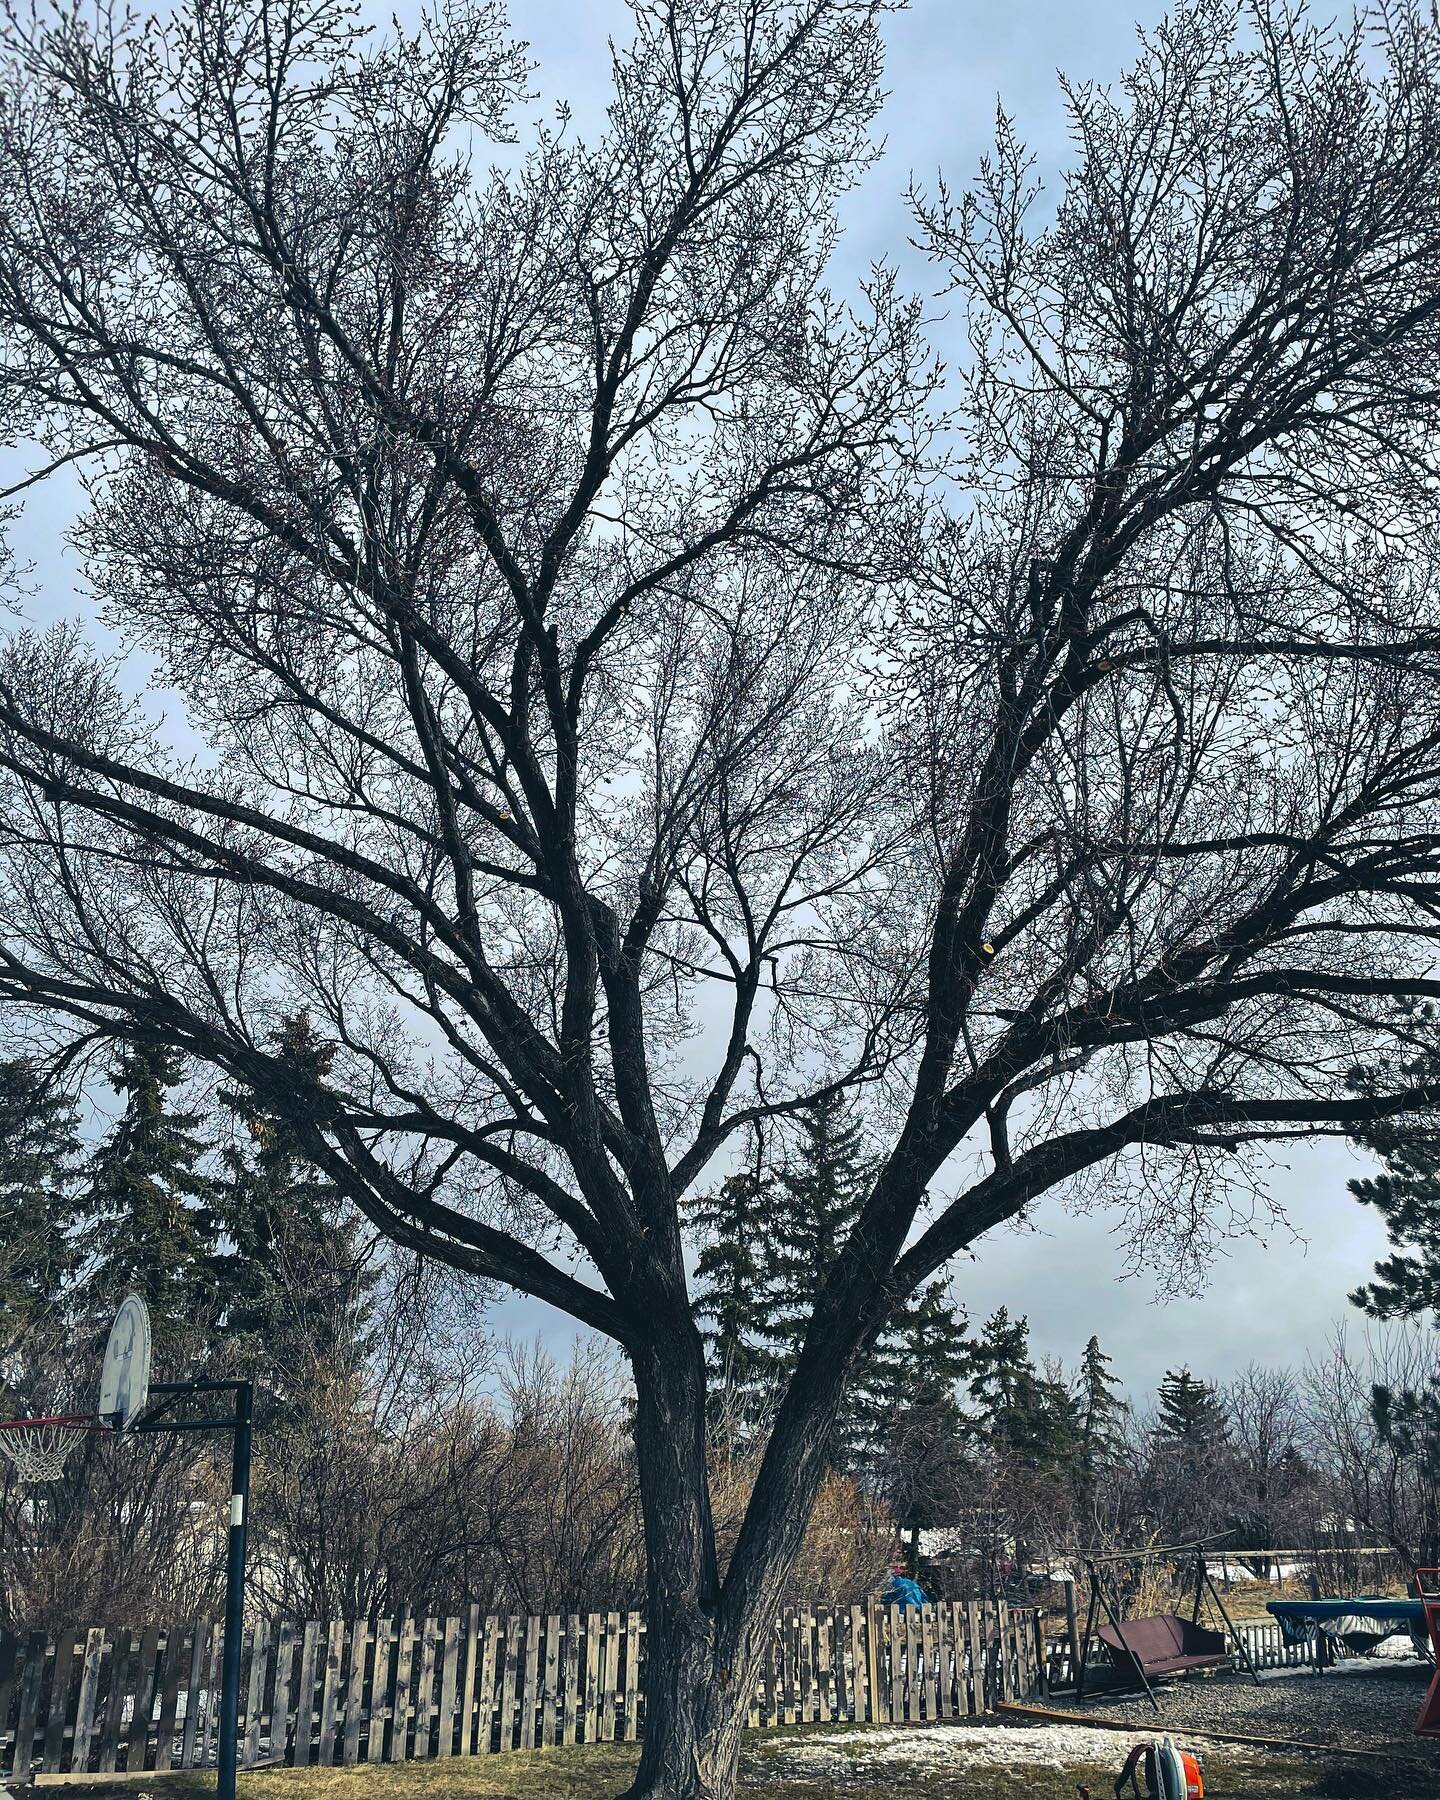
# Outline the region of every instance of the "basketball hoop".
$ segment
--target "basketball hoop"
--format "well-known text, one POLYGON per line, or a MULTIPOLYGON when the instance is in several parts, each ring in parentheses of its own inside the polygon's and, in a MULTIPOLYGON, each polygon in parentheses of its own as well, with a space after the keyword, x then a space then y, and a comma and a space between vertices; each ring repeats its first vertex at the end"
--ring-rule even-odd
POLYGON ((85 1415, 61 1416, 0 1421, 0 1452, 9 1458, 23 1483, 40 1483, 59 1479, 70 1454, 86 1435, 111 1429, 103 1423, 85 1415))

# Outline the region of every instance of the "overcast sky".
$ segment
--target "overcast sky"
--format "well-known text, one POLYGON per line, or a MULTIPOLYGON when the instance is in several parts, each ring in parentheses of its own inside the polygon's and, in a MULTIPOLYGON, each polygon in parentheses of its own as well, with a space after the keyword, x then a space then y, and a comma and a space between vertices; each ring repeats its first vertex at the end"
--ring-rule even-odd
MULTIPOLYGON (((1036 1349, 1072 1363, 1094 1330, 1133 1392, 1143 1394, 1167 1367, 1186 1361, 1197 1373, 1221 1379, 1249 1361, 1297 1362, 1324 1348, 1327 1335, 1347 1312, 1346 1295, 1384 1249, 1384 1232, 1346 1193, 1346 1181, 1361 1165, 1343 1145, 1288 1150, 1271 1183, 1291 1227, 1231 1241, 1214 1264, 1208 1290, 1199 1298, 1165 1296, 1164 1269, 1130 1275, 1113 1214, 1070 1217, 1054 1202, 1039 1205, 1029 1230, 996 1234, 953 1271, 956 1297, 978 1318, 1001 1304, 1030 1317, 1036 1349)), ((916 0, 910 11, 889 20, 888 102, 881 122, 888 153, 846 204, 847 237, 835 281, 841 287, 879 257, 895 259, 916 282, 925 275, 905 253, 904 191, 912 174, 925 183, 942 167, 957 186, 967 180, 991 135, 997 98, 1012 115, 1047 179, 1063 167, 1070 149, 1055 76, 1062 70, 1074 79, 1113 79, 1134 54, 1136 22, 1153 26, 1162 9, 1136 0, 1092 0, 1088 6, 1021 0, 997 7, 916 0)), ((625 10, 618 0, 517 0, 512 18, 537 58, 541 111, 568 98, 583 135, 595 136, 606 93, 608 35, 625 36, 625 10)), ((42 619, 79 611, 62 535, 70 493, 59 486, 34 505, 17 540, 36 565, 41 588, 33 612, 42 619)), ((561 1344, 573 1334, 572 1323, 535 1305, 516 1301, 501 1308, 496 1323, 561 1344)), ((401 21, 414 22, 417 0, 399 0, 401 21)), ((382 21, 391 7, 370 4, 365 10, 382 21)))

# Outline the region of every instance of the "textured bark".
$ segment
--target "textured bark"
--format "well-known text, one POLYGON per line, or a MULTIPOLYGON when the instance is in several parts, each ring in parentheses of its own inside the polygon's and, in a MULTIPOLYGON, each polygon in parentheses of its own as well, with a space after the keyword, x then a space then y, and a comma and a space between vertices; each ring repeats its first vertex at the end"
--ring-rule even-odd
POLYGON ((747 1621, 736 1621, 722 1605, 710 1509, 705 1450, 705 1373, 700 1342, 687 1311, 677 1312, 669 1329, 651 1327, 644 1350, 634 1355, 637 1396, 636 1437, 647 1540, 647 1631, 646 1722, 640 1765, 628 1800, 728 1800, 733 1793, 750 1682, 744 1659, 747 1621))
POLYGON ((647 1713, 641 1760, 628 1800, 730 1800, 735 1792, 739 1751, 746 1718, 747 1672, 725 1664, 717 1622, 697 1610, 656 1614, 652 1606, 648 1632, 647 1713))
POLYGON ((646 1721, 640 1765, 625 1800, 731 1800, 755 1671, 816 1499, 843 1381, 839 1360, 822 1372, 817 1359, 801 1370, 773 1433, 769 1452, 727 1580, 721 1585, 716 1564, 705 1453, 705 1373, 701 1344, 687 1310, 677 1313, 669 1330, 651 1326, 644 1349, 633 1353, 637 1392, 636 1438, 648 1555, 646 1721))

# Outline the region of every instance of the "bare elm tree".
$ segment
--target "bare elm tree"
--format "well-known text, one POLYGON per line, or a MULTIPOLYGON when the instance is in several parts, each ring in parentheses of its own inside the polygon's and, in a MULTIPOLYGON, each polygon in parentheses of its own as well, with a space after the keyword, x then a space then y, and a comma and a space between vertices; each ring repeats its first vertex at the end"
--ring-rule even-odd
POLYGON ((207 748, 186 757, 77 629, 13 635, 0 670, 0 984, 16 1033, 74 1061, 123 1037, 163 1042, 266 1094, 362 1211, 400 1243, 548 1302, 616 1341, 631 1360, 648 1557, 648 1728, 633 1796, 728 1796, 758 1652, 821 1479, 846 1377, 898 1301, 983 1233, 1053 1189, 1125 1200, 1141 1252, 1183 1257, 1268 1143, 1435 1103, 1437 1092, 1351 1093, 1351 1066, 1404 1063, 1416 999, 1440 994, 1440 603, 1432 573, 1440 412, 1440 38, 1416 6, 1328 29, 1289 5, 1186 0, 1118 88, 1070 90, 1076 161, 1054 196, 1040 193, 1008 122, 973 191, 917 193, 915 221, 961 335, 943 390, 919 309, 882 270, 848 303, 825 288, 838 197, 872 161, 884 0, 636 0, 602 135, 582 143, 566 121, 492 155, 528 77, 493 5, 458 0, 414 37, 376 46, 337 7, 186 0, 155 23, 69 5, 10 17, 0 117, 0 396, 36 480, 68 467, 88 494, 76 535, 98 616, 155 664, 207 748), (688 1301, 679 1201, 755 1125, 780 1135, 809 1098, 856 1093, 886 1149, 871 1194, 821 1291, 722 1581, 706 1481, 704 1358, 688 1301), (285 1055, 278 1028, 302 1007, 337 1047, 325 1076, 285 1055))

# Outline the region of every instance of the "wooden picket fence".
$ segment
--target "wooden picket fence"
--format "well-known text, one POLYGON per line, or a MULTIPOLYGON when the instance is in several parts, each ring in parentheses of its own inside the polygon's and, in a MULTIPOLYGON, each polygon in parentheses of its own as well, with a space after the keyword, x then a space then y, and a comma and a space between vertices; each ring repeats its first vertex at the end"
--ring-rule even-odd
POLYGON ((1279 1622, 1256 1622, 1237 1624, 1237 1631, 1244 1639, 1254 1665, 1258 1669, 1316 1667, 1319 1641, 1318 1635, 1314 1634, 1296 1643, 1286 1645, 1279 1622))
MULTIPOLYGON (((485 1618, 474 1607, 461 1617, 257 1622, 245 1630, 240 1736, 242 1765, 345 1766, 635 1739, 644 1731, 645 1625, 638 1612, 485 1618)), ((210 1766, 215 1762, 221 1639, 220 1626, 208 1621, 134 1631, 94 1626, 47 1634, 0 1635, 0 1776, 62 1780, 210 1766)), ((877 1606, 795 1608, 780 1618, 769 1637, 748 1714, 753 1728, 844 1721, 925 1723, 985 1712, 998 1701, 1044 1692, 1044 1652, 1039 1613, 969 1601, 905 1609, 877 1606)))

